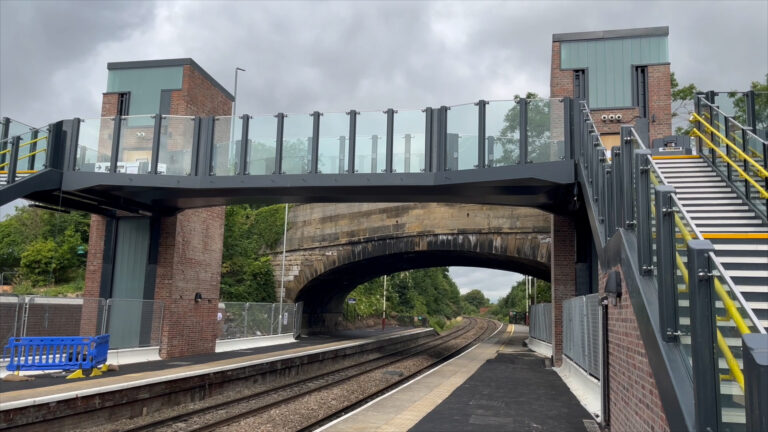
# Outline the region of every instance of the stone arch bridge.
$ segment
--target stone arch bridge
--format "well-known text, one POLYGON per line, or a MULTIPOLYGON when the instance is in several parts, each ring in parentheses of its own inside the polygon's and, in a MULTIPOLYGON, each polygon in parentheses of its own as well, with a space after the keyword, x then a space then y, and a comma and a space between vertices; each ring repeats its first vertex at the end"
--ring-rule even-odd
MULTIPOLYGON (((286 241, 285 296, 288 301, 304 301, 304 322, 310 331, 333 329, 341 314, 346 296, 359 284, 383 275, 406 270, 439 266, 470 266, 512 271, 550 280, 551 215, 536 209, 504 206, 441 204, 381 204, 314 204, 293 206, 289 214, 289 228, 286 241)), ((278 294, 282 267, 281 252, 272 255, 272 263, 276 277, 278 294)))

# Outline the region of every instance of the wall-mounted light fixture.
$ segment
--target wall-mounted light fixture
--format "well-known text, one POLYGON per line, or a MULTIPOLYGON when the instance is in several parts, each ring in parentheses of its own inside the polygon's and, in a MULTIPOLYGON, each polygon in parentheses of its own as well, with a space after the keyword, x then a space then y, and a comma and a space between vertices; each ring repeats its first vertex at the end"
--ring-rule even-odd
POLYGON ((621 275, 618 271, 614 270, 609 273, 607 279, 605 288, 605 292, 609 299, 611 305, 616 306, 619 300, 622 296, 622 286, 621 275))

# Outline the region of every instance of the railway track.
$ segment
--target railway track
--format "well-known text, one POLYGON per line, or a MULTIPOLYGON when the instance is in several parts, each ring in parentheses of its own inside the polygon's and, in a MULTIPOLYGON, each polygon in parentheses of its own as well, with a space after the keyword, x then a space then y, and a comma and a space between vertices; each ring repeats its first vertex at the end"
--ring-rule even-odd
POLYGON ((133 431, 208 431, 228 429, 239 430, 310 430, 323 424, 383 392, 428 369, 485 338, 498 328, 498 322, 468 317, 461 326, 418 346, 404 349, 333 371, 267 390, 262 391, 139 424, 106 429, 133 431))

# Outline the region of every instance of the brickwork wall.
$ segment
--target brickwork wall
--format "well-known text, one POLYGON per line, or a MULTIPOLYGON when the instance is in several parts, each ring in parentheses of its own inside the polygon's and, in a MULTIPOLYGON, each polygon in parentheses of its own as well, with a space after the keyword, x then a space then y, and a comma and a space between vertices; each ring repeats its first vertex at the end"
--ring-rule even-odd
POLYGON ((558 367, 562 365, 563 347, 563 334, 562 330, 563 320, 563 302, 575 296, 576 292, 575 272, 576 250, 576 230, 575 223, 572 219, 565 216, 553 215, 551 232, 552 238, 551 258, 552 312, 553 330, 552 334, 553 360, 554 366, 558 367))
POLYGON ((671 93, 670 65, 662 65, 648 66, 649 117, 650 125, 650 136, 651 140, 672 134, 671 93), (655 116, 655 121, 651 121, 651 116, 655 116))
POLYGON ((161 231, 155 292, 155 299, 165 302, 160 357, 168 358, 215 351, 222 251, 223 245, 225 207, 210 208, 187 210, 172 217, 164 218, 161 222, 161 231), (198 303, 193 300, 196 292, 200 292, 204 300, 198 303))
POLYGON ((181 91, 172 92, 170 113, 174 115, 217 116, 226 116, 231 115, 232 101, 213 84, 209 81, 191 65, 185 65, 183 68, 183 82, 181 91))
POLYGON ((574 90, 573 87, 573 70, 560 70, 561 62, 560 42, 553 42, 552 47, 551 75, 550 80, 550 97, 554 98, 573 97, 574 90))
MULTIPOLYGON (((644 347, 630 299, 630 296, 622 274, 622 288, 623 296, 615 306, 608 305, 608 348, 609 364, 610 420, 612 432, 636 432, 669 431, 669 427, 651 368, 644 347)), ((604 293, 608 273, 600 268, 600 292, 604 293)), ((613 269, 621 272, 621 268, 617 266, 613 269)))

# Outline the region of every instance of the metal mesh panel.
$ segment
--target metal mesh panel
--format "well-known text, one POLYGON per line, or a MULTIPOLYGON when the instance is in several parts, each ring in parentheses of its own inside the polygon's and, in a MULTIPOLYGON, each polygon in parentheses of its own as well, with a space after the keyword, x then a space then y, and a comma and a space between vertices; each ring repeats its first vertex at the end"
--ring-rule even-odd
POLYGON ((540 303, 532 306, 530 310, 530 322, 529 335, 534 338, 541 340, 548 343, 552 343, 552 307, 551 303, 540 303))
POLYGON ((21 329, 22 299, 16 295, 9 295, 5 294, 0 296, 0 339, 1 347, 7 346, 9 338, 19 336, 21 329))
POLYGON ((219 306, 219 313, 221 317, 219 321, 218 339, 221 340, 295 333, 295 329, 300 329, 301 313, 301 303, 297 304, 283 303, 282 308, 282 316, 280 312, 280 304, 263 303, 221 302, 219 306))
POLYGON ((600 377, 600 306, 598 294, 591 294, 566 300, 563 304, 563 346, 564 354, 594 377, 600 377))
POLYGON ((55 337, 62 336, 95 336, 103 333, 102 318, 105 300, 100 298, 71 298, 49 297, 27 297, 21 306, 22 329, 18 336, 40 337, 47 336, 55 337))

